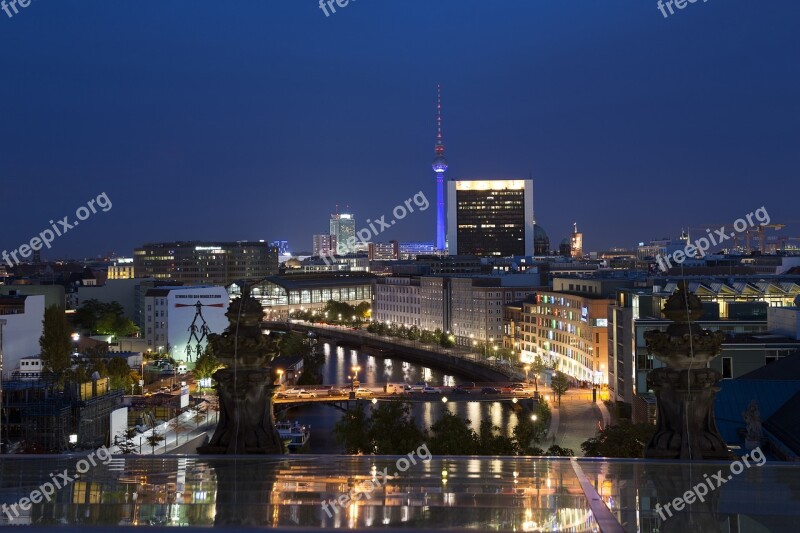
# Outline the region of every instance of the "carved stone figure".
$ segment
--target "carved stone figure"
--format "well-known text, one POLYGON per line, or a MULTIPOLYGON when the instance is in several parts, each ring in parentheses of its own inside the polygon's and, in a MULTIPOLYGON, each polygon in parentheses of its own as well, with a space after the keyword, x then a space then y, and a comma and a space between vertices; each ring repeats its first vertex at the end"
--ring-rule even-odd
POLYGON ((746 449, 750 450, 754 449, 760 445, 763 437, 762 425, 757 402, 754 398, 751 402, 746 411, 743 412, 742 415, 747 425, 747 431, 745 439, 745 445, 746 449))
POLYGON ((221 335, 209 334, 209 343, 220 362, 227 366, 214 374, 220 403, 220 416, 218 425, 210 442, 197 451, 206 454, 284 454, 284 447, 275 426, 272 404, 274 388, 271 370, 268 365, 275 355, 272 343, 262 333, 260 325, 263 315, 262 307, 249 293, 246 287, 241 297, 231 303, 226 314, 230 325, 221 335))
POLYGON ((702 329, 695 323, 703 314, 702 303, 695 295, 689 292, 684 282, 667 301, 664 308, 664 315, 673 321, 666 332, 650 331, 645 334, 648 349, 654 356, 668 366, 650 371, 647 378, 648 386, 654 390, 657 400, 657 424, 656 431, 645 449, 645 457, 665 459, 728 459, 731 455, 717 428, 714 413, 714 398, 719 389, 716 384, 721 378, 721 373, 706 367, 708 362, 719 355, 725 334, 702 329))

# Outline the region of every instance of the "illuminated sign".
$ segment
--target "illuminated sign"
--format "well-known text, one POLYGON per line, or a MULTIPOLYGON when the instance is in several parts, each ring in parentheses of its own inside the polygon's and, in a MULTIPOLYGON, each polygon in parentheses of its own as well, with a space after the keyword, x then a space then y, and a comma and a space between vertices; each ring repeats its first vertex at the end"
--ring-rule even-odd
POLYGON ((471 181, 456 181, 456 190, 463 191, 507 190, 524 190, 525 186, 525 180, 477 180, 471 181))

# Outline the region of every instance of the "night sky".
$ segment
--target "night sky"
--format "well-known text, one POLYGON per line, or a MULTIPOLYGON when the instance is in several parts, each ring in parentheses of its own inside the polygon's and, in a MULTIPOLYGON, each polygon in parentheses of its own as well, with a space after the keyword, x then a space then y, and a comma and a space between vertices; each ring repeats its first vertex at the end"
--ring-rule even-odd
MULTIPOLYGON (((125 256, 144 241, 289 239, 292 251, 311 250, 311 234, 327 232, 330 212, 349 204, 361 227, 423 189, 432 208, 412 215, 375 240, 434 240, 434 198, 435 86, 443 85, 448 178, 534 178, 536 218, 556 245, 576 220, 585 234, 585 249, 600 250, 679 233, 682 225, 728 224, 764 205, 775 223, 800 220, 798 205, 800 153, 800 1, 702 0, 664 19, 654 0, 393 0, 355 0, 327 18, 314 0, 35 1, 10 19, 0 10, 0 249, 12 250, 104 191, 114 208, 94 215, 54 242, 43 258, 94 256, 112 251, 125 256)), ((800 237, 800 223, 794 223, 781 234, 800 237)))

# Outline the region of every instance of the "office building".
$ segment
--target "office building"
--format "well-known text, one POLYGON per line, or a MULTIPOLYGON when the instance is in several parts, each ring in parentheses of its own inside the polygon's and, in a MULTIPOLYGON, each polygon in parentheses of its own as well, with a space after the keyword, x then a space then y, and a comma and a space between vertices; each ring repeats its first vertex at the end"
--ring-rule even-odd
POLYGON ((438 253, 435 243, 431 242, 401 242, 399 245, 399 260, 414 260, 420 255, 433 255, 438 253))
POLYGON ((519 255, 528 256, 534 255, 533 180, 460 180, 448 182, 447 217, 448 252, 452 255, 505 256, 519 255))
POLYGON ((209 333, 221 334, 230 323, 226 315, 230 298, 225 288, 220 286, 183 286, 181 287, 158 287, 148 290, 145 295, 145 337, 148 349, 160 353, 165 353, 177 360, 193 362, 203 353, 207 344, 209 333))
POLYGON ((689 290, 703 302, 704 313, 697 325, 705 329, 723 332, 726 336, 722 355, 713 363, 726 376, 735 377, 752 369, 754 351, 759 352, 764 365, 768 358, 784 356, 791 347, 777 345, 797 338, 791 335, 791 324, 777 317, 782 316, 780 308, 789 306, 800 294, 799 276, 739 276, 735 277, 694 277, 655 279, 653 289, 639 288, 620 289, 608 310, 608 352, 609 386, 612 400, 632 404, 634 416, 637 420, 653 420, 655 401, 647 385, 648 372, 663 365, 649 353, 644 336, 647 331, 656 330, 665 331, 671 322, 663 318, 662 309, 665 301, 677 288, 679 282, 687 281, 689 290), (769 330, 768 313, 772 314, 775 331, 769 330), (776 337, 763 337, 768 333, 785 338, 775 341, 776 337))
POLYGON ((246 279, 258 279, 278 273, 278 249, 264 242, 239 241, 235 242, 205 242, 193 241, 188 242, 154 243, 146 244, 134 250, 134 267, 137 276, 162 280, 173 280, 189 285, 228 285, 234 281, 246 279))
POLYGON ((375 296, 373 318, 378 321, 414 326, 431 331, 438 329, 451 332, 457 344, 469 346, 479 342, 501 347, 503 336, 503 306, 508 303, 523 299, 533 294, 540 278, 537 274, 511 274, 492 276, 394 276, 375 279, 375 296))
POLYGON ((108 280, 134 279, 135 275, 134 263, 133 258, 120 258, 115 260, 113 264, 108 266, 107 275, 108 280))
POLYGON ((313 234, 312 251, 312 255, 316 257, 336 255, 336 239, 334 235, 328 234, 313 234))
POLYGON ((330 234, 334 241, 336 253, 342 255, 356 251, 355 246, 355 219, 353 214, 343 213, 331 214, 330 223, 330 234))
POLYGON ((370 261, 391 260, 395 261, 399 259, 400 252, 399 251, 399 243, 396 241, 391 241, 387 243, 376 243, 370 242, 368 246, 368 256, 370 261))

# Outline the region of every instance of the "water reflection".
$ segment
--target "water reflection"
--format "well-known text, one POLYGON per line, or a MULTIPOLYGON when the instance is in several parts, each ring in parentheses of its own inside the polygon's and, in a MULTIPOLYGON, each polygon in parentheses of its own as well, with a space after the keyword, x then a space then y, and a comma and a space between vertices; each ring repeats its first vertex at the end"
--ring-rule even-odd
MULTIPOLYGON (((159 456, 153 457, 116 457, 107 465, 100 464, 54 493, 50 501, 39 501, 3 525, 78 526, 152 526, 280 527, 315 528, 401 527, 427 530, 451 528, 500 531, 598 531, 593 513, 569 460, 551 459, 471 457, 438 457, 401 469, 396 457, 344 456, 301 456, 191 457, 159 456), (330 504, 368 481, 380 481, 369 494, 335 507, 330 504), (327 513, 320 502, 329 502, 327 513)), ((678 485, 727 467, 725 463, 693 464, 668 462, 580 460, 583 473, 625 531, 662 532, 683 525, 682 531, 793 531, 798 518, 797 497, 800 492, 800 469, 772 463, 744 472, 718 489, 712 506, 691 507, 674 525, 660 521, 653 509, 688 490, 678 485)), ((0 459, 0 503, 10 506, 27 497, 49 479, 51 473, 67 471, 74 475, 79 457, 30 457, 6 456, 0 459)))
MULTIPOLYGON (((466 378, 452 375, 420 365, 377 355, 369 355, 350 348, 324 343, 321 348, 325 355, 325 363, 322 369, 324 384, 350 385, 354 367, 359 366, 358 380, 369 386, 381 386, 387 383, 396 384, 425 382, 435 386, 450 386, 471 381, 466 378)), ((518 422, 517 414, 507 402, 451 402, 445 404, 438 402, 422 402, 412 404, 412 413, 422 429, 427 429, 447 411, 470 420, 472 429, 478 431, 482 420, 489 420, 507 436, 511 436, 514 427, 518 422)), ((329 406, 318 405, 297 407, 288 410, 283 416, 293 420, 298 420, 312 428, 309 451, 313 453, 341 453, 344 449, 336 443, 332 435, 333 426, 342 416, 341 412, 329 406)), ((480 395, 476 393, 475 398, 479 399, 480 395)))

